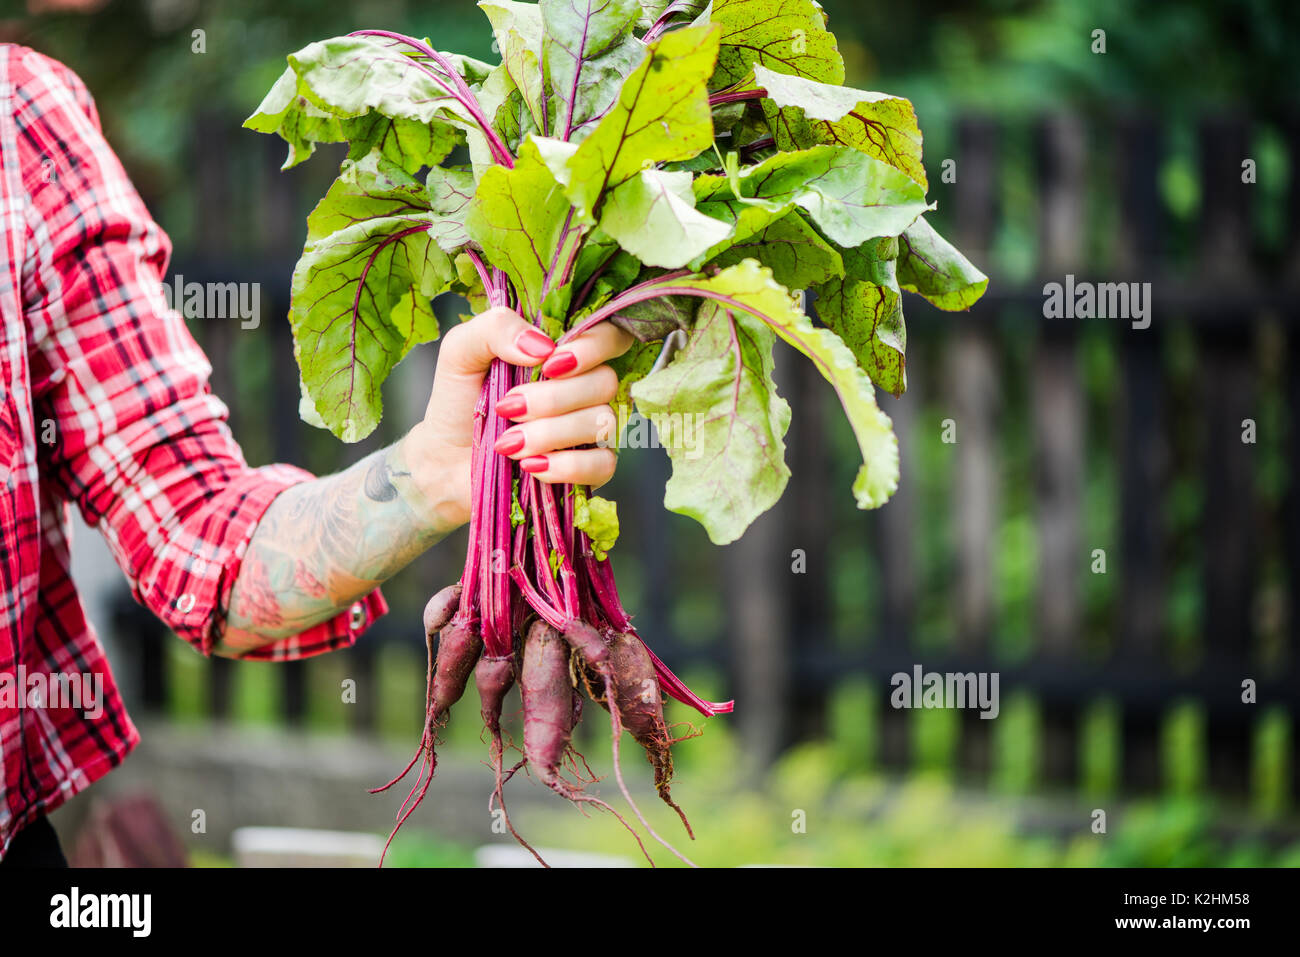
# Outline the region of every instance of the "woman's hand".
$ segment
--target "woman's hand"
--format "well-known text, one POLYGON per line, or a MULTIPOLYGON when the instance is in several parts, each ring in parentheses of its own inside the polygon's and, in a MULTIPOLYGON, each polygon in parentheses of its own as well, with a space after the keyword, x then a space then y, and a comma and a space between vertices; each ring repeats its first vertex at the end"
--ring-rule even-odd
POLYGON ((617 419, 609 404, 617 392, 617 375, 604 362, 625 352, 633 342, 629 334, 605 322, 560 347, 513 311, 498 306, 450 330, 441 342, 432 392, 425 418, 403 440, 403 455, 412 470, 412 476, 439 524, 455 526, 468 522, 473 415, 486 373, 495 357, 522 367, 542 366, 543 379, 513 388, 498 404, 498 413, 517 423, 505 432, 496 448, 543 481, 598 486, 608 481, 615 469, 616 453, 612 448, 578 449, 573 447, 614 440, 617 419))

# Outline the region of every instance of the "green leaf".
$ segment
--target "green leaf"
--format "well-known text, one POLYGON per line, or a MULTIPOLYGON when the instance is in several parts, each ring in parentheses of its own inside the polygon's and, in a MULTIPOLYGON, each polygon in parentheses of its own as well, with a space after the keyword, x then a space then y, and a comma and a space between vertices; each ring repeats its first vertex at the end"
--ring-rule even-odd
POLYGON ((814 0, 714 0, 710 16, 711 22, 722 26, 721 47, 716 73, 710 86, 717 88, 744 81, 755 65, 761 65, 780 73, 802 76, 827 83, 840 84, 844 78, 844 64, 833 35, 825 29, 825 14, 814 0))
POLYGON ((377 424, 381 409, 380 386, 391 370, 415 344, 437 338, 438 326, 429 300, 450 283, 455 275, 451 261, 426 232, 435 214, 419 207, 420 184, 375 153, 360 162, 345 164, 345 169, 309 219, 309 241, 293 273, 290 318, 303 383, 320 419, 342 440, 352 442, 367 436, 377 424), (347 223, 331 232, 327 227, 347 223))
POLYGON ((290 319, 305 390, 323 423, 346 441, 356 441, 372 431, 380 412, 379 387, 390 370, 416 344, 438 337, 438 326, 429 301, 452 281, 456 272, 448 256, 431 238, 428 231, 439 226, 441 214, 431 205, 424 185, 375 152, 356 162, 349 161, 308 220, 308 241, 292 279, 290 319))
POLYGON ((792 210, 743 241, 727 245, 724 250, 708 261, 713 265, 726 268, 748 258, 754 259, 771 269, 777 282, 790 289, 804 289, 844 275, 844 263, 840 253, 811 227, 799 211, 792 210))
POLYGON ((681 267, 730 235, 730 225, 696 210, 691 173, 650 169, 641 171, 614 190, 603 205, 600 228, 618 241, 623 248, 647 265, 669 269, 681 267))
POLYGON ((402 220, 404 226, 429 225, 433 208, 426 187, 415 178, 377 153, 371 153, 356 161, 345 161, 338 176, 324 197, 308 217, 307 244, 312 244, 332 234, 361 222, 382 218, 402 220))
POLYGON ((767 91, 763 106, 778 147, 786 151, 824 144, 849 146, 899 169, 928 189, 928 184, 922 160, 922 137, 912 104, 906 99, 885 94, 826 84, 769 70, 760 65, 755 67, 755 82, 767 91))
POLYGON ((876 385, 896 395, 901 395, 906 389, 905 355, 906 333, 903 318, 901 294, 895 275, 895 265, 899 244, 893 237, 867 243, 856 249, 843 251, 846 277, 828 281, 815 288, 818 317, 843 340, 876 385))
POLYGON ((512 527, 518 527, 526 522, 526 516, 522 509, 519 498, 519 479, 513 479, 512 489, 510 519, 512 527))
MULTIPOLYGON (((464 79, 472 92, 488 78, 497 66, 467 55, 447 52, 441 55, 450 62, 456 74, 464 79)), ((434 44, 427 37, 422 40, 425 45, 432 48, 434 44)), ((406 49, 404 44, 399 44, 402 50, 406 49)), ((427 59, 421 58, 421 62, 428 63, 427 59)))
POLYGON ((811 359, 837 393, 857 439, 864 461, 852 487, 859 508, 874 508, 884 503, 897 488, 899 467, 898 446, 890 420, 877 406, 873 385, 845 344, 833 331, 815 326, 793 301, 787 289, 775 282, 770 271, 753 260, 746 260, 713 276, 671 280, 672 292, 690 288, 734 310, 743 310, 767 323, 778 336, 811 359))
MULTIPOLYGON (((818 145, 806 150, 778 153, 758 164, 741 171, 736 179, 737 195, 728 176, 701 175, 695 182, 698 210, 724 219, 713 203, 734 204, 736 200, 783 215, 792 203, 805 210, 830 239, 842 246, 853 247, 874 237, 899 235, 928 208, 922 187, 905 173, 849 147, 818 145)), ((762 228, 777 218, 734 208, 734 215, 762 228)), ((747 237, 743 222, 733 232, 736 242, 747 237)))
POLYGON ((730 145, 733 150, 773 136, 772 132, 762 106, 761 102, 745 101, 740 104, 745 108, 730 129, 731 139, 730 145))
POLYGON ((696 178, 692 185, 697 197, 697 208, 711 217, 731 225, 730 235, 698 258, 693 265, 711 261, 729 247, 750 241, 793 209, 793 203, 756 201, 751 198, 739 197, 733 193, 725 175, 704 175, 696 178))
POLYGON ((350 142, 349 159, 359 159, 374 149, 412 174, 425 166, 436 166, 449 154, 459 140, 460 133, 450 125, 388 117, 374 110, 357 117, 341 117, 322 110, 298 92, 298 77, 292 67, 285 71, 257 109, 244 123, 244 127, 261 132, 277 134, 289 144, 289 151, 282 170, 295 166, 312 156, 317 143, 350 142))
POLYGON ((319 429, 328 430, 327 424, 322 420, 308 391, 305 383, 299 375, 300 392, 299 417, 304 423, 319 429))
POLYGON ((650 341, 635 341, 629 349, 620 356, 610 360, 608 364, 612 367, 618 376, 619 384, 616 396, 612 404, 620 422, 625 421, 632 409, 633 401, 631 395, 632 386, 650 373, 662 349, 662 343, 650 341))
POLYGON ((489 263, 505 271, 512 281, 519 296, 521 314, 531 318, 541 313, 544 282, 562 236, 569 205, 559 185, 541 159, 535 138, 526 138, 513 170, 495 165, 484 172, 466 216, 466 226, 470 236, 481 248, 489 263))
POLYGON ((593 307, 608 298, 611 293, 625 289, 636 280, 642 268, 640 261, 630 254, 622 250, 615 239, 602 231, 598 226, 586 233, 575 261, 571 285, 581 290, 599 269, 586 301, 580 304, 583 313, 589 313, 593 307))
MULTIPOLYGON (((668 172, 686 171, 691 173, 714 171, 720 168, 720 162, 716 154, 712 150, 707 150, 689 159, 662 164, 661 168, 668 172)), ((715 110, 715 123, 718 115, 715 110)))
POLYGON ((623 81, 643 59, 646 48, 631 34, 642 9, 636 0, 541 0, 539 7, 544 30, 542 45, 542 61, 550 94, 546 104, 549 135, 573 142, 582 140, 613 105, 623 81))
POLYGON ((573 154, 566 164, 570 176, 565 191, 583 221, 595 221, 594 213, 603 195, 655 163, 690 158, 709 146, 713 138, 706 83, 717 53, 717 29, 708 27, 689 27, 666 34, 649 47, 646 57, 622 85, 616 103, 573 154))
POLYGON ((534 128, 540 130, 545 127, 545 87, 541 64, 543 41, 543 24, 541 12, 537 4, 516 2, 512 0, 479 0, 478 6, 483 9, 491 23, 504 66, 520 96, 521 102, 531 116, 534 128))
POLYGON ((462 133, 450 125, 435 123, 428 124, 403 118, 389 118, 375 111, 364 117, 341 120, 343 137, 350 143, 348 158, 356 160, 374 150, 409 173, 414 173, 425 167, 435 167, 447 157, 462 138, 462 133))
POLYGON ((520 91, 513 87, 493 115, 492 125, 500 135, 508 150, 516 155, 525 137, 532 133, 540 133, 520 91))
POLYGON ((558 183, 567 187, 572 179, 568 164, 578 149, 578 144, 553 137, 533 136, 533 141, 540 157, 558 183))
POLYGON ((426 176, 425 187, 431 211, 434 215, 430 217, 429 233, 443 250, 450 253, 464 246, 469 240, 465 219, 475 191, 475 184, 472 172, 462 169, 433 167, 426 176))
POLYGON ((790 406, 777 394, 772 376, 775 333, 766 323, 739 310, 733 312, 716 301, 703 303, 687 343, 664 368, 635 384, 631 390, 639 411, 653 422, 674 466, 665 491, 665 508, 699 520, 715 544, 726 544, 738 539, 751 522, 779 500, 790 474, 784 460, 784 436, 791 420, 790 406))
POLYGON ((599 561, 603 561, 616 542, 620 531, 616 503, 597 496, 589 496, 583 486, 574 486, 573 493, 575 497, 574 526, 585 533, 589 538, 595 558, 599 561))
MULTIPOLYGON (((477 91, 476 96, 486 116, 512 155, 517 153, 525 137, 540 130, 521 92, 516 86, 504 63, 492 70, 477 91)), ((471 164, 477 176, 497 162, 484 133, 476 127, 464 130, 469 149, 471 164)))
POLYGON ((921 217, 899 239, 900 253, 897 270, 898 279, 903 289, 918 293, 940 309, 951 311, 968 309, 983 295, 989 279, 921 217))
MULTIPOLYGON (((381 38, 362 36, 358 37, 339 37, 311 44, 288 57, 290 66, 299 77, 298 92, 319 109, 339 117, 359 117, 373 110, 389 117, 408 119, 427 124, 435 120, 473 128, 473 121, 465 107, 447 91, 448 82, 435 79, 438 67, 409 55, 409 47, 381 38)), ((477 62, 463 57, 457 59, 463 68, 470 68, 477 62)))
POLYGON ((662 339, 677 329, 688 329, 693 323, 698 304, 688 296, 664 296, 633 304, 622 309, 610 321, 635 337, 639 341, 650 342, 662 339))
POLYGON ((243 127, 260 132, 278 134, 289 146, 288 154, 281 169, 289 169, 308 159, 313 153, 318 142, 344 142, 339 120, 334 116, 314 106, 304 97, 299 96, 297 73, 290 67, 279 78, 253 113, 243 123, 243 127))

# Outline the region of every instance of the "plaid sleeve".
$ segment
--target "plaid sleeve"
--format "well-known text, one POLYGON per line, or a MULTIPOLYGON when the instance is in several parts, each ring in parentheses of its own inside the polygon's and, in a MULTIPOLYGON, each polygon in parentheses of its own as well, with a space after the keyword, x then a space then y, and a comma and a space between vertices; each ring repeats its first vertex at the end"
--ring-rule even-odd
MULTIPOLYGON (((263 513, 281 490, 313 476, 289 465, 250 469, 226 424, 228 409, 209 390, 210 365, 178 314, 168 307, 160 285, 171 249, 103 137, 91 100, 80 80, 65 67, 29 50, 19 58, 18 127, 29 212, 30 254, 23 270, 23 287, 43 474, 105 537, 136 598, 205 655, 219 638, 227 601, 249 541, 263 513)), ((387 607, 377 591, 332 620, 248 655, 265 660, 301 657, 348 645, 387 607)))

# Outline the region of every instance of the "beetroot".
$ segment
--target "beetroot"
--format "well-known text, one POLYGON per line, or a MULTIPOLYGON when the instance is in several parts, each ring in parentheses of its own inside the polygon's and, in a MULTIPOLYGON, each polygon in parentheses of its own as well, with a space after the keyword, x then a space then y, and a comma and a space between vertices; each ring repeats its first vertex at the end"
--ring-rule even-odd
POLYGON ((569 786, 560 778, 559 769, 565 752, 569 747, 574 715, 569 663, 569 646, 551 626, 539 620, 529 630, 524 649, 520 684, 524 710, 524 735, 525 755, 530 766, 547 786, 569 797, 569 786))
POLYGON ((614 772, 618 787, 646 831, 684 860, 645 820, 622 778, 618 742, 625 725, 648 753, 659 795, 680 814, 667 789, 672 767, 660 688, 710 714, 730 710, 730 703, 714 704, 696 697, 639 641, 619 600, 607 558, 597 559, 587 535, 575 528, 575 489, 549 486, 515 470, 514 462, 491 451, 507 423, 491 411, 504 393, 527 380, 528 372, 496 361, 487 377, 479 403, 471 463, 471 514, 469 550, 461 582, 437 593, 425 608, 428 663, 425 728, 419 751, 399 776, 376 792, 392 787, 423 757, 420 773, 402 805, 395 834, 427 792, 436 767, 435 739, 474 670, 483 722, 490 735, 495 785, 488 802, 490 811, 499 803, 509 833, 537 856, 509 822, 502 789, 520 767, 527 766, 544 784, 574 803, 609 810, 632 832, 643 852, 645 848, 635 830, 605 802, 583 790, 595 777, 577 772, 581 758, 571 746, 572 731, 582 711, 576 687, 578 676, 598 700, 606 687, 613 687, 616 706, 610 710, 614 772), (523 760, 506 771, 501 717, 504 697, 519 678, 525 723, 523 760), (563 774, 569 758, 574 781, 563 774), (433 634, 441 629, 435 655, 433 634))
POLYGON ((684 812, 672 799, 669 786, 673 771, 671 748, 672 740, 664 718, 663 701, 653 663, 643 643, 636 636, 620 632, 613 637, 610 652, 610 665, 613 676, 614 700, 625 727, 643 748, 655 774, 655 785, 661 799, 676 811, 692 840, 694 835, 684 812))
POLYGON ((459 606, 462 590, 461 586, 458 582, 443 589, 430 598, 423 613, 423 620, 426 636, 430 640, 447 625, 459 606))
MULTIPOLYGON (((439 333, 431 297, 453 292, 480 306, 512 310, 562 348, 607 321, 641 341, 618 374, 641 412, 703 418, 702 448, 671 441, 674 510, 698 519, 718 544, 734 541, 781 493, 779 452, 790 414, 765 375, 778 337, 811 360, 839 396, 864 459, 852 489, 859 509, 882 506, 898 485, 899 455, 891 423, 875 402, 877 387, 899 396, 905 387, 902 335, 872 340, 876 286, 848 267, 853 263, 893 289, 893 324, 901 331, 900 286, 944 309, 969 309, 989 280, 931 228, 919 129, 907 101, 833 85, 844 65, 817 5, 718 0, 699 18, 694 3, 543 3, 488 4, 497 47, 516 51, 496 66, 439 52, 424 40, 385 30, 363 30, 300 50, 246 125, 289 140, 289 167, 312 153, 316 142, 349 141, 348 161, 308 222, 309 241, 294 275, 289 317, 300 367, 305 412, 348 442, 373 431, 381 412, 379 385, 406 352, 439 333), (814 240, 809 255, 776 249, 734 215, 747 204, 779 214, 814 240), (774 61, 763 51, 789 46, 787 6, 811 13, 808 55, 774 61), (678 182, 690 181, 689 210, 670 227, 641 213, 678 182), (804 312, 804 288, 817 295, 821 323, 804 312), (474 156, 468 169, 448 152, 467 141, 474 156), (399 119, 408 135, 375 138, 399 119), (781 131, 800 108, 799 136, 781 131), (573 62, 552 70, 556 50, 573 62), (835 170, 835 189, 823 188, 827 169, 835 170)), ((609 703, 615 778, 627 798, 617 752, 624 725, 644 748, 665 801, 672 771, 662 694, 714 716, 732 707, 697 697, 641 641, 619 598, 607 554, 619 535, 614 503, 590 497, 584 488, 543 483, 493 448, 512 422, 495 413, 504 394, 545 373, 496 360, 487 371, 473 415, 469 541, 458 601, 443 591, 427 609, 426 633, 443 631, 443 661, 429 660, 423 755, 432 774, 434 738, 480 653, 484 719, 492 736, 499 799, 503 754, 500 713, 511 658, 529 674, 525 720, 537 721, 524 757, 542 779, 577 801, 586 782, 563 778, 578 678, 609 703), (573 679, 561 682, 557 666, 567 653, 573 679)))

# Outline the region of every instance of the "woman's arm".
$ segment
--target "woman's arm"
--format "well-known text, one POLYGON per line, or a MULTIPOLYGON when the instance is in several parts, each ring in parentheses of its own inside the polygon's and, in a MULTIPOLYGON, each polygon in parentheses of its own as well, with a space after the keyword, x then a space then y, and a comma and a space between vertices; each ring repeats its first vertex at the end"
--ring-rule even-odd
POLYGON ((237 657, 272 640, 292 636, 335 616, 343 608, 360 599, 457 526, 439 516, 441 502, 426 500, 416 487, 405 453, 409 437, 371 455, 342 472, 290 487, 276 498, 257 526, 236 580, 222 637, 213 652, 237 657))
POLYGON ((213 652, 234 657, 327 620, 383 582, 469 518, 469 475, 474 410, 484 376, 494 358, 556 374, 512 390, 517 397, 510 418, 522 423, 509 431, 520 438, 500 450, 514 459, 547 459, 538 476, 546 481, 601 485, 611 477, 617 456, 608 448, 576 450, 570 447, 609 441, 615 417, 608 405, 617 389, 617 378, 603 362, 627 350, 631 337, 606 324, 556 350, 554 343, 512 312, 495 308, 450 331, 441 345, 433 390, 425 419, 401 440, 340 473, 291 486, 277 496, 256 527, 233 589, 223 635, 213 652))

